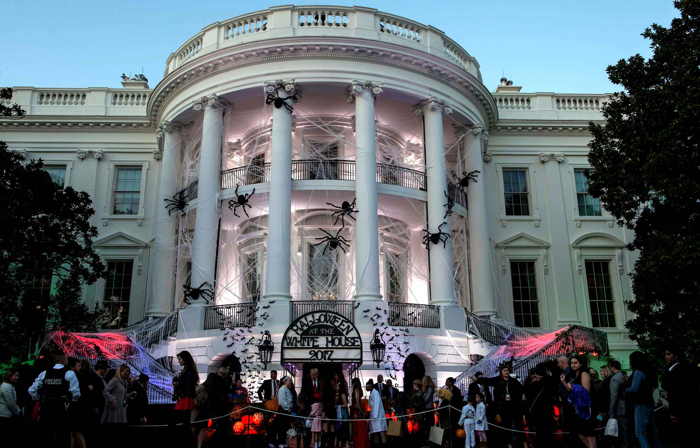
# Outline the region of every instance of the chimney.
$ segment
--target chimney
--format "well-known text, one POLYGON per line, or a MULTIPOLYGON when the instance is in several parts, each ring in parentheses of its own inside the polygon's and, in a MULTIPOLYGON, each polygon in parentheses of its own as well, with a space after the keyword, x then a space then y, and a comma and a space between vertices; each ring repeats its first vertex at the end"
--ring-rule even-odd
POLYGON ((124 73, 121 76, 121 83, 123 88, 132 89, 149 89, 148 80, 143 74, 136 74, 132 76, 129 76, 124 73))
POLYGON ((502 77, 498 86, 495 93, 509 93, 520 92, 522 88, 521 86, 514 86, 513 81, 506 78, 507 77, 502 77))

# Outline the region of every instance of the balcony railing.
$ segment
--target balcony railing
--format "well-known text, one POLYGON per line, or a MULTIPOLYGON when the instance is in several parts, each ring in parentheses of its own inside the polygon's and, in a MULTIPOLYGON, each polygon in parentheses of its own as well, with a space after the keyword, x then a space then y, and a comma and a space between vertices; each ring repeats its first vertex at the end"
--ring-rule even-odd
MULTIPOLYGON (((356 181, 356 162, 352 160, 293 160, 291 176, 293 180, 331 180, 356 181)), ((392 185, 424 191, 426 190, 426 174, 420 171, 404 167, 381 163, 377 163, 376 182, 386 185, 392 185)), ((230 189, 239 186, 270 182, 271 163, 264 164, 253 164, 234 168, 221 172, 221 189, 230 189)), ((449 195, 456 203, 466 207, 466 199, 461 189, 449 185, 449 195)), ((187 188, 191 191, 192 184, 187 188)))
POLYGON ((239 303, 237 304, 217 305, 207 306, 205 310, 204 327, 205 330, 230 328, 239 327, 252 327, 255 323, 255 303, 239 303))
POLYGON ((317 311, 329 311, 337 313, 354 322, 354 301, 346 300, 332 300, 328 301, 324 300, 312 300, 308 301, 291 301, 291 319, 294 320, 307 313, 317 311))
MULTIPOLYGON (((294 181, 309 180, 331 180, 356 181, 356 162, 352 160, 293 160, 291 176, 294 181)), ((424 191, 426 190, 426 180, 425 173, 412 169, 389 164, 377 163, 376 181, 381 184, 397 186, 424 191)), ((233 189, 237 186, 251 185, 270 182, 271 170, 270 162, 262 164, 252 164, 221 171, 221 189, 233 189)), ((466 197, 462 189, 453 184, 448 184, 448 194, 456 204, 467 207, 466 197)), ((197 198, 197 179, 183 190, 188 201, 197 198)))
POLYGON ((389 325, 394 326, 425 328, 440 328, 440 313, 439 306, 435 305, 417 304, 407 303, 389 302, 389 325))
POLYGON ((170 55, 167 62, 166 75, 187 63, 222 48, 275 38, 310 37, 351 38, 358 37, 375 40, 419 50, 449 61, 480 79, 479 66, 475 59, 458 44, 436 28, 424 25, 409 19, 365 7, 319 6, 296 6, 291 5, 276 7, 247 14, 211 24, 189 39, 170 55))

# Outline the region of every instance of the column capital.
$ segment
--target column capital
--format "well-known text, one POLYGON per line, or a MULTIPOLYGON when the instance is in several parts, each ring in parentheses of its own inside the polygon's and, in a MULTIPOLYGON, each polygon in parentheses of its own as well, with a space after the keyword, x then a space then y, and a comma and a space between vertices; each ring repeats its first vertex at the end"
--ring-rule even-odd
POLYGON ((161 139, 166 133, 177 132, 183 129, 183 124, 177 121, 162 121, 158 127, 157 135, 161 139))
POLYGON ((445 101, 431 96, 421 101, 415 106, 415 110, 416 114, 425 114, 425 112, 440 112, 444 114, 448 115, 452 113, 452 108, 447 105, 445 101))
POLYGON ((298 101, 301 93, 297 87, 294 79, 284 80, 266 81, 264 86, 265 100, 265 104, 269 105, 271 104, 277 109, 284 107, 291 114, 293 111, 292 103, 298 101))
POLYGON ((193 109, 196 111, 201 111, 207 108, 223 109, 227 106, 232 105, 227 100, 215 94, 211 94, 213 95, 204 96, 199 99, 193 103, 193 109))
POLYGON ((279 79, 281 80, 269 81, 264 81, 264 90, 265 94, 275 93, 276 90, 284 90, 287 95, 292 95, 296 94, 298 89, 296 83, 294 79, 279 79))
POLYGON ((353 80, 350 85, 348 89, 348 102, 353 102, 355 97, 360 94, 364 91, 368 90, 375 97, 383 92, 383 87, 381 83, 371 81, 367 81, 353 80))
POLYGON ((472 125, 469 129, 470 132, 476 137, 482 136, 483 138, 488 139, 488 132, 483 126, 479 125, 472 125))

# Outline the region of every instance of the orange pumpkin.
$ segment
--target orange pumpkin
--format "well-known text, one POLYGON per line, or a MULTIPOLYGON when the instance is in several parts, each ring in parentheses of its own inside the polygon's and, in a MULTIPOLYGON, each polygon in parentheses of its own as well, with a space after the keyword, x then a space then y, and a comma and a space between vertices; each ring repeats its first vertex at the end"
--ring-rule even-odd
POLYGON ((266 410, 273 411, 278 411, 279 407, 279 405, 278 400, 274 399, 270 399, 272 400, 269 400, 264 403, 264 407, 266 410))
POLYGON ((233 426, 233 430, 234 434, 239 435, 243 434, 243 433, 245 430, 245 426, 243 422, 241 421, 237 421, 233 426))
POLYGON ((458 428, 455 433, 456 437, 461 439, 466 437, 466 434, 464 429, 460 428, 458 428))

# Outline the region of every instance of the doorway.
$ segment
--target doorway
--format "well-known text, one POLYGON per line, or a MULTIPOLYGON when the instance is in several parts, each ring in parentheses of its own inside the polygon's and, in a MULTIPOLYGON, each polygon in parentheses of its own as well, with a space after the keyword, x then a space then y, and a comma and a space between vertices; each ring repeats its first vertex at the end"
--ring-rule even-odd
POLYGON ((412 390, 412 384, 414 380, 418 379, 422 380, 425 375, 426 370, 423 362, 419 356, 415 354, 410 354, 405 360, 403 366, 404 377, 403 380, 404 393, 410 395, 412 390))

